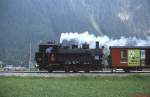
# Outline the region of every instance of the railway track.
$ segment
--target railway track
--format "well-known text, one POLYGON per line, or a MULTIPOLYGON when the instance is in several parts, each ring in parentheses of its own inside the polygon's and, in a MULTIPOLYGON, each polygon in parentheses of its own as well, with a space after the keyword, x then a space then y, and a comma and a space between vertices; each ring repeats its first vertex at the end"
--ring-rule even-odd
MULTIPOLYGON (((71 72, 59 71, 54 71, 50 73, 48 71, 0 71, 0 73, 49 73, 49 74, 54 73, 60 73, 64 74, 77 73, 84 73, 85 75, 85 72, 83 71, 76 72, 70 71, 71 72)), ((103 74, 107 73, 105 74, 110 73, 116 73, 114 74, 121 73, 127 73, 125 72, 120 70, 118 71, 114 71, 112 72, 109 70, 105 71, 90 71, 89 73, 93 74, 91 73, 105 73, 103 74)), ((127 72, 130 73, 150 73, 150 71, 129 71, 131 72, 127 72)), ((88 74, 88 73, 87 73, 87 74, 88 74)))
POLYGON ((49 73, 46 71, 28 71, 20 72, 22 71, 8 72, 2 72, 1 70, 0 75, 1 76, 12 76, 27 77, 59 77, 57 78, 62 77, 70 77, 85 76, 95 77, 98 76, 115 76, 122 77, 132 75, 145 75, 150 76, 150 71, 137 71, 139 72, 133 71, 129 73, 126 73, 122 71, 113 72, 113 73, 109 71, 103 71, 99 72, 101 71, 94 72, 92 71, 88 73, 80 72, 76 73, 70 72, 71 73, 66 73, 63 71, 58 72, 57 70, 57 72, 55 71, 51 73, 49 73))

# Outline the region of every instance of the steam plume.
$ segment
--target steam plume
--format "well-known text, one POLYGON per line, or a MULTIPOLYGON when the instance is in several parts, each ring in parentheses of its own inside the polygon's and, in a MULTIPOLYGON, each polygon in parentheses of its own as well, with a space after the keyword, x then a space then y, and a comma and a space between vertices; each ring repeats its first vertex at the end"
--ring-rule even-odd
POLYGON ((73 40, 80 45, 80 44, 85 43, 85 42, 90 44, 90 48, 94 48, 95 46, 95 41, 99 41, 101 47, 102 46, 108 46, 106 47, 113 46, 150 46, 150 37, 146 37, 148 38, 144 40, 145 39, 140 39, 135 37, 131 37, 125 38, 127 37, 122 36, 118 39, 114 39, 110 38, 106 35, 101 36, 97 37, 92 34, 88 34, 90 33, 87 31, 85 32, 84 32, 80 34, 77 32, 73 33, 73 32, 66 33, 62 33, 60 38, 60 42, 61 44, 64 40, 67 41, 71 41, 73 40))

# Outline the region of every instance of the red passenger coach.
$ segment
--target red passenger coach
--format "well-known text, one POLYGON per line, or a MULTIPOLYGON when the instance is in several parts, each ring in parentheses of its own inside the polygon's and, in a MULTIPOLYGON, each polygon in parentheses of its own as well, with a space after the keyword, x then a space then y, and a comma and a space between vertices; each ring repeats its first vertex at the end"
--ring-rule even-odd
POLYGON ((111 66, 113 70, 115 68, 116 69, 120 68, 126 70, 124 71, 129 72, 131 70, 142 70, 142 68, 150 68, 150 46, 111 46, 110 48, 111 66))

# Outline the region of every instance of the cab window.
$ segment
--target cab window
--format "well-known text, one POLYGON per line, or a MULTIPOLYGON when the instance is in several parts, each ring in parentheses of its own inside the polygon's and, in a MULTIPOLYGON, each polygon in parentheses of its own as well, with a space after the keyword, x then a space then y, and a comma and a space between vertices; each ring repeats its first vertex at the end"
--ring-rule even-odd
POLYGON ((53 48, 52 47, 48 47, 46 50, 46 53, 51 53, 53 48))

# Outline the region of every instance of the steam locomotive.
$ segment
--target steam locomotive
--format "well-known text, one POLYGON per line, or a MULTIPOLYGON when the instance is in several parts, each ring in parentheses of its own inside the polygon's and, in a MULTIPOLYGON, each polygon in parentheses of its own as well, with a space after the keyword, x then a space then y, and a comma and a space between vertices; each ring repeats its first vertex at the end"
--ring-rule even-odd
POLYGON ((38 65, 39 70, 48 70, 46 71, 51 72, 57 70, 65 70, 67 72, 71 71, 76 72, 83 70, 81 71, 89 72, 91 70, 101 70, 103 66, 102 65, 102 57, 103 55, 102 50, 103 49, 99 48, 99 42, 96 42, 96 47, 94 49, 90 49, 89 46, 89 44, 85 43, 82 44, 82 46, 78 47, 79 46, 74 44, 70 46, 63 46, 60 44, 53 42, 49 42, 46 44, 40 44, 39 47, 39 53, 38 51, 35 55, 35 59, 38 65))
MULTIPOLYGON (((95 71, 103 70, 103 69, 105 66, 104 62, 103 64, 104 56, 105 56, 103 52, 104 51, 104 47, 99 48, 99 42, 94 43, 96 44, 94 49, 89 48, 89 44, 87 43, 83 43, 81 46, 73 44, 74 45, 65 46, 61 44, 53 42, 49 42, 45 44, 41 44, 40 43, 38 52, 35 53, 35 59, 38 65, 39 70, 46 70, 49 72, 55 71, 59 71, 59 70, 68 72, 72 71, 74 72, 83 71, 87 72, 97 70, 95 71)), ((130 72, 130 70, 141 70, 144 68, 150 68, 150 46, 111 46, 110 49, 110 54, 108 57, 109 66, 108 64, 109 69, 113 71, 113 69, 122 69, 126 72, 130 72)))

